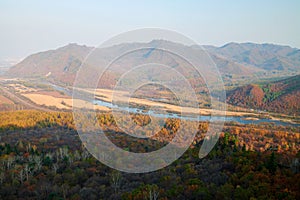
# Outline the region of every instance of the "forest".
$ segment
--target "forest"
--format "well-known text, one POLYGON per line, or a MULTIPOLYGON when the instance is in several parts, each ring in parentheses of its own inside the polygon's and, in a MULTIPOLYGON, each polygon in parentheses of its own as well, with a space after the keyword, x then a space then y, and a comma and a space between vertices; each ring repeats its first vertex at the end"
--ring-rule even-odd
MULTIPOLYGON (((300 199, 300 170, 299 166, 300 152, 300 127, 286 127, 268 123, 256 125, 243 125, 231 122, 225 124, 219 140, 212 151, 205 158, 201 159, 197 156, 209 124, 205 122, 200 122, 195 140, 185 154, 169 166, 151 173, 139 174, 131 174, 117 171, 106 166, 93 157, 85 148, 78 136, 72 113, 64 112, 15 111, 13 112, 3 112, 0 116, 0 199, 123 199, 127 200, 162 199, 300 199)), ((125 134, 116 127, 113 116, 108 113, 97 115, 99 125, 105 127, 105 134, 117 145, 132 151, 151 151, 163 146, 178 128, 179 120, 170 119, 166 120, 164 127, 157 136, 149 139, 133 139, 125 134)), ((135 122, 142 124, 148 121, 147 117, 134 115, 135 122)))

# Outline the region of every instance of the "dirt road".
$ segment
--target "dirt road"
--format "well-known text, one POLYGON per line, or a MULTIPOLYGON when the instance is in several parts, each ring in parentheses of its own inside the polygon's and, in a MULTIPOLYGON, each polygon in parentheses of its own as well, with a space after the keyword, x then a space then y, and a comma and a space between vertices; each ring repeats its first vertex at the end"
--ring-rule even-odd
POLYGON ((12 92, 7 89, 2 85, 0 85, 0 93, 2 94, 11 100, 16 103, 21 104, 31 109, 33 109, 48 112, 53 111, 53 110, 39 106, 30 102, 30 101, 24 99, 19 96, 13 92, 12 92))

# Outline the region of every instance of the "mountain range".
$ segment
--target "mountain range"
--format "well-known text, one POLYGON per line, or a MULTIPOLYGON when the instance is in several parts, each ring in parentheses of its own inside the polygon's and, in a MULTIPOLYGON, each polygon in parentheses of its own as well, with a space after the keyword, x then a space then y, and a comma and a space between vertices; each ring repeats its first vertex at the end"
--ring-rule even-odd
MULTIPOLYGON (((154 40, 149 43, 152 47, 154 42, 156 47, 162 47, 170 45, 174 48, 180 48, 189 53, 196 53, 200 48, 204 47, 219 69, 225 82, 227 81, 240 80, 245 82, 253 76, 267 78, 275 76, 288 76, 300 74, 300 50, 286 46, 270 44, 240 43, 229 43, 221 47, 209 46, 188 46, 163 40, 154 40)), ((74 44, 69 45, 53 50, 37 53, 29 56, 16 65, 10 68, 6 75, 13 77, 40 77, 49 76, 54 80, 69 84, 73 83, 77 71, 81 65, 84 58, 95 48, 74 44)), ((113 58, 117 56, 122 52, 126 52, 129 47, 134 47, 138 48, 145 45, 140 43, 127 43, 94 50, 95 60, 90 59, 89 65, 96 67, 102 67, 101 62, 108 58, 113 58)), ((135 64, 127 61, 119 64, 122 65, 119 70, 126 69, 126 67, 135 64)), ((151 54, 145 59, 154 60, 159 56, 161 57, 162 53, 159 55, 151 54)), ((179 65, 182 63, 174 63, 170 60, 170 65, 179 65)))
POLYGON ((233 105, 255 109, 264 110, 270 111, 278 113, 285 113, 291 115, 300 115, 300 74, 283 80, 262 84, 251 84, 237 88, 228 92, 227 97, 227 102, 233 105))

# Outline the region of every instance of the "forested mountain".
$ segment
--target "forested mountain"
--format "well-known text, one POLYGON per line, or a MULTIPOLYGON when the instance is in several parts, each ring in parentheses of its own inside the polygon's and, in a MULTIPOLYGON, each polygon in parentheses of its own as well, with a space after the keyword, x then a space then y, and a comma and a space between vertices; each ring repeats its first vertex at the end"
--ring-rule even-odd
POLYGON ((284 46, 272 44, 266 44, 244 43, 235 43, 231 42, 221 47, 211 47, 207 50, 212 53, 224 56, 226 58, 239 63, 248 66, 246 65, 254 66, 261 69, 268 70, 291 71, 299 71, 300 59, 300 49, 292 48, 288 46, 284 46))
MULTIPOLYGON (((19 63, 11 68, 6 75, 12 77, 47 77, 53 80, 63 82, 68 84, 72 84, 74 80, 77 71, 81 65, 85 57, 93 50, 94 58, 88 60, 88 65, 97 68, 104 68, 103 63, 108 59, 114 58, 129 49, 143 47, 147 46, 161 48, 169 46, 173 48, 180 49, 191 54, 195 53, 203 47, 197 46, 188 46, 163 40, 154 40, 148 43, 126 43, 100 49, 91 47, 83 46, 75 44, 71 44, 57 49, 38 53, 29 56, 19 63)), ((225 83, 228 78, 233 79, 251 79, 252 75, 263 76, 266 78, 274 76, 276 74, 281 76, 295 74, 299 74, 300 70, 300 50, 286 46, 275 45, 271 44, 237 43, 230 43, 221 47, 207 46, 202 46, 205 48, 225 79, 225 83)), ((120 71, 124 70, 130 66, 144 62, 146 60, 150 61, 153 60, 162 59, 171 66, 174 67, 181 65, 183 63, 178 63, 173 60, 168 58, 164 58, 164 52, 149 53, 146 51, 140 51, 140 54, 136 53, 132 58, 120 63, 120 71)), ((109 75, 109 79, 113 79, 118 72, 113 72, 109 75)))
POLYGON ((300 74, 280 81, 272 82, 265 84, 252 84, 240 87, 228 92, 227 101, 229 103, 238 106, 270 111, 283 113, 296 115, 300 115, 300 74))

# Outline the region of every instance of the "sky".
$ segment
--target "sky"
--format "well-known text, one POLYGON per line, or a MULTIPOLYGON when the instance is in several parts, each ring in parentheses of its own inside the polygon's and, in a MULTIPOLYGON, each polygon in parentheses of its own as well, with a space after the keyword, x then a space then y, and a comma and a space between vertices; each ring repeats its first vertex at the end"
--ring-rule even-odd
POLYGON ((201 45, 212 45, 221 46, 230 42, 247 42, 280 44, 300 48, 300 0, 250 0, 227 0, 209 0, 205 1, 197 0, 122 0, 97 1, 93 0, 53 0, 49 1, 29 0, 24 1, 16 0, 0 0, 0 60, 15 59, 22 59, 33 53, 53 49, 72 43, 84 44, 90 46, 97 46, 108 39, 117 34, 139 28, 152 27, 173 30, 189 37, 201 45))

